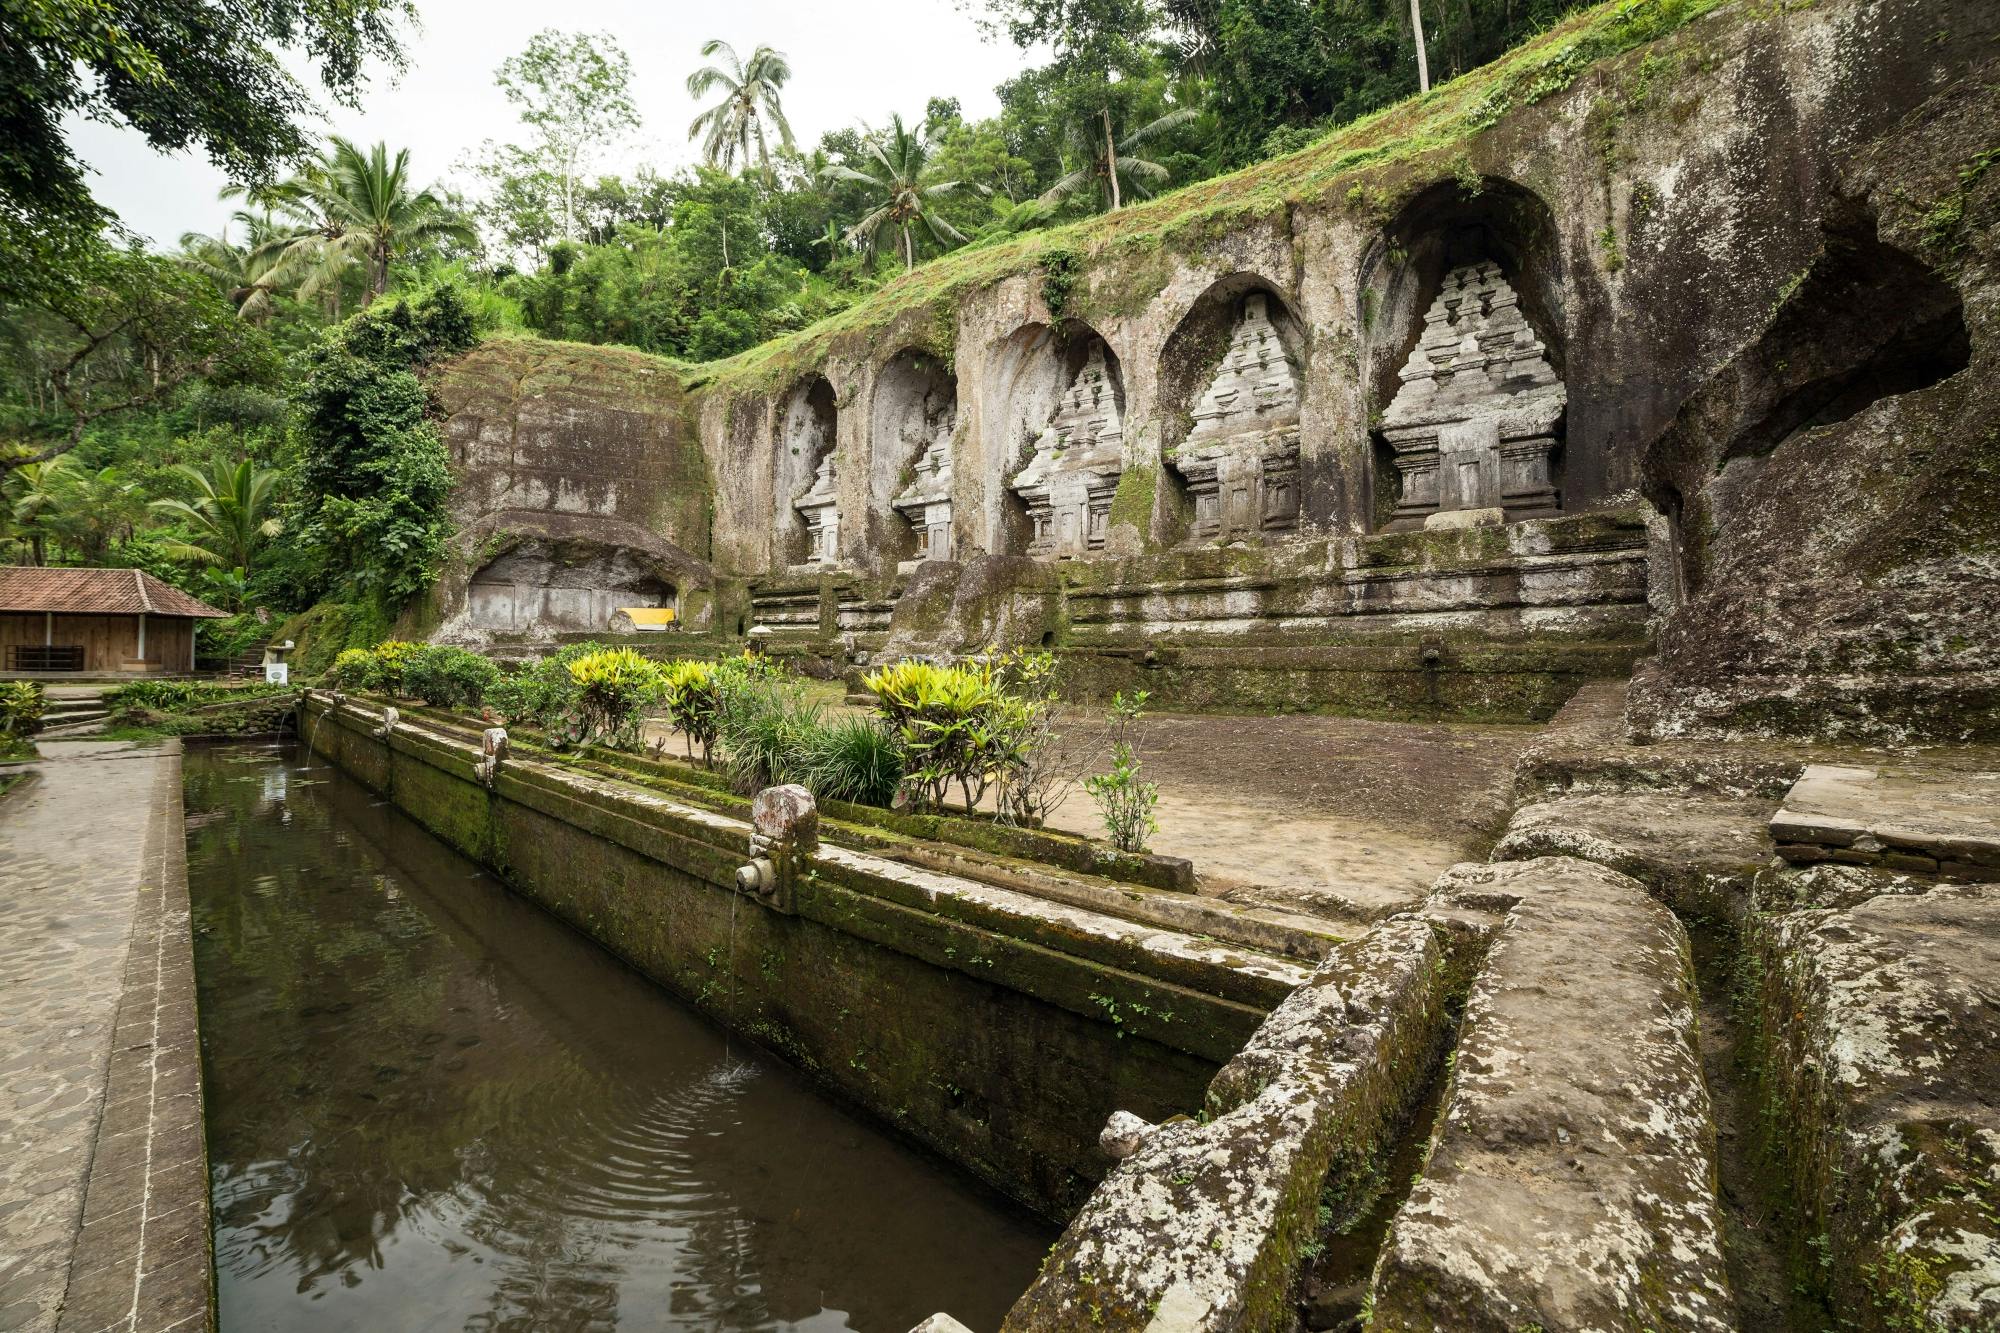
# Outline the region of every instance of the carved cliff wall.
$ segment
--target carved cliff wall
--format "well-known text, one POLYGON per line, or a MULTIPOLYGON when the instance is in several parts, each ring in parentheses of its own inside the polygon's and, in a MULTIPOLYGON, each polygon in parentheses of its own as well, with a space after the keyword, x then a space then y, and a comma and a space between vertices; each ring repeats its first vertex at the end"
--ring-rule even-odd
POLYGON ((1504 60, 1291 155, 1106 217, 937 260, 815 328, 691 374, 684 438, 699 439, 714 507, 704 553, 750 587, 738 615, 833 669, 894 651, 974 649, 995 636, 1063 649, 1083 680, 1152 679, 1189 704, 1388 707, 1507 695, 1491 715, 1537 716, 1584 674, 1624 670, 1654 644, 1631 720, 1652 734, 1822 730, 1917 741, 2000 733, 2000 512, 1992 419, 1977 406, 1993 389, 1996 9, 1980 0, 1825 0, 1804 7, 1637 0, 1587 11, 1504 60), (825 473, 811 506, 832 542, 813 563, 800 501, 825 473), (1365 689, 1332 688, 1327 672, 1364 673, 1365 689))

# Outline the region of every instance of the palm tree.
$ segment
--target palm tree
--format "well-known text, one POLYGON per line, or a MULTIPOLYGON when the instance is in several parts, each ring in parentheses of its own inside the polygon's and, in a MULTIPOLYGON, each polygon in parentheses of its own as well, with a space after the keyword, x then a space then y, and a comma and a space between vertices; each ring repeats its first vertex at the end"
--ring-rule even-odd
POLYGON ((1071 128, 1071 143, 1082 164, 1056 181, 1041 197, 1043 203, 1055 204, 1088 185, 1094 187, 1101 203, 1116 211, 1123 203, 1122 177, 1134 195, 1149 197, 1153 187, 1166 181, 1170 172, 1158 163, 1136 156, 1136 150, 1151 140, 1193 119, 1197 113, 1191 107, 1172 110, 1121 138, 1115 138, 1109 107, 1096 116, 1071 128))
POLYGON ((240 209, 231 215, 231 226, 242 226, 246 237, 240 245, 230 238, 228 227, 218 236, 190 231, 181 235, 181 263, 216 282, 243 318, 259 323, 271 314, 273 297, 279 288, 278 255, 269 247, 280 231, 269 211, 260 215, 240 209))
POLYGON ((884 226, 898 233, 898 249, 908 269, 914 267, 916 227, 922 224, 938 242, 963 244, 966 238, 936 212, 933 204, 959 188, 961 181, 935 181, 931 149, 924 126, 912 132, 896 114, 887 133, 871 133, 865 140, 867 171, 836 163, 826 169, 823 179, 852 181, 869 185, 879 193, 877 205, 844 233, 852 244, 866 244, 872 254, 876 250, 884 226))
POLYGON ((763 122, 767 117, 787 151, 794 148, 793 135, 780 105, 780 89, 793 73, 785 54, 762 44, 755 48, 746 66, 729 43, 716 38, 704 43, 700 53, 704 58, 722 57, 721 64, 707 65, 690 75, 686 84, 690 96, 699 100, 715 88, 724 89, 723 99, 701 112, 690 125, 689 140, 703 135, 703 157, 709 165, 732 171, 739 157, 746 166, 750 160, 752 140, 763 174, 771 176, 771 159, 763 122))
POLYGON ((277 256, 274 266, 285 277, 297 276, 302 298, 334 287, 349 264, 365 265, 367 293, 363 305, 388 291, 390 263, 416 249, 446 241, 475 244, 474 229, 429 189, 412 190, 408 149, 399 150, 392 159, 382 141, 365 151, 345 138, 334 136, 324 156, 258 197, 286 214, 295 224, 290 233, 274 237, 259 249, 277 256))
POLYGON ((32 462, 15 466, 7 473, 4 485, 5 508, 16 538, 28 545, 30 565, 39 566, 47 563, 48 548, 52 540, 60 543, 64 500, 72 464, 70 455, 60 455, 43 462, 32 462))
POLYGON ((99 564, 114 543, 129 541, 148 510, 147 504, 137 482, 129 480, 113 465, 90 472, 71 473, 61 490, 59 526, 63 536, 75 547, 83 564, 99 564))
POLYGON ((218 458, 207 474, 189 464, 177 464, 173 470, 191 483, 196 493, 192 501, 164 497, 150 502, 152 510, 180 519, 191 531, 191 540, 166 542, 162 547, 171 558, 212 565, 245 574, 259 542, 279 532, 279 519, 267 516, 273 490, 280 476, 276 470, 257 469, 249 458, 235 464, 218 458))

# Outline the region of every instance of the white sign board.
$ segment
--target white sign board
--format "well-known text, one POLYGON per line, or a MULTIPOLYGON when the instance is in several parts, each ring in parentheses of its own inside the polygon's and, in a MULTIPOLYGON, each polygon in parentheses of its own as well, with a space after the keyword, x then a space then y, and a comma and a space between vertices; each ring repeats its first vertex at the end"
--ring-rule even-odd
POLYGON ((266 662, 264 666, 264 679, 266 684, 281 685, 287 685, 289 681, 289 664, 284 662, 266 662))

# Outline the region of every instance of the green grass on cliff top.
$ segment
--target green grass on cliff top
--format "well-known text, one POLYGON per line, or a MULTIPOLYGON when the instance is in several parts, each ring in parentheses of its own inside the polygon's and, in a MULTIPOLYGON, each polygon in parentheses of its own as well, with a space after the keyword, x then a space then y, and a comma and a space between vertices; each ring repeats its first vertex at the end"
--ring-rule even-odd
MULTIPOLYGON (((881 328, 919 308, 938 310, 936 351, 949 355, 951 313, 958 298, 1015 275, 1041 271, 1043 256, 1062 251, 1111 258, 1188 242, 1280 215, 1293 204, 1322 200, 1362 186, 1361 173, 1447 150, 1495 124, 1504 114, 1564 91, 1592 64, 1657 39, 1722 5, 1726 0, 1610 0, 1566 20, 1486 66, 1333 131, 1310 147, 1164 194, 1153 200, 995 245, 960 250, 927 263, 805 330, 765 342, 725 360, 694 366, 675 365, 692 389, 706 387, 735 392, 771 391, 787 385, 819 361, 835 338, 881 328)), ((1355 202, 1378 211, 1386 201, 1364 195, 1355 202)))

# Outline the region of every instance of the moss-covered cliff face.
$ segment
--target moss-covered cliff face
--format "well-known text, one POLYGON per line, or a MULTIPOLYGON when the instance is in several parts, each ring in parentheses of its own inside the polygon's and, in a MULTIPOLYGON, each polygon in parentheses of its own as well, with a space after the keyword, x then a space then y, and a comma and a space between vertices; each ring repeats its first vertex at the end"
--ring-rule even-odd
POLYGON ((562 596, 604 587, 653 602, 674 596, 692 620, 706 616, 713 575, 710 566, 712 489, 702 444, 688 424, 681 377, 672 365, 630 350, 494 337, 441 371, 434 386, 447 417, 446 437, 459 481, 452 509, 458 533, 431 612, 449 637, 475 638, 503 629, 510 618, 526 631, 536 624, 562 625, 562 596), (517 586, 559 589, 557 601, 490 605, 467 593, 472 586, 517 586))
MULTIPOLYGON (((1583 13, 1501 61, 1291 155, 1087 222, 939 259, 817 326, 716 365, 684 368, 622 352, 512 341, 480 349, 449 375, 453 441, 489 441, 494 458, 524 427, 593 441, 658 430, 659 450, 550 452, 537 512, 586 512, 644 526, 733 579, 780 574, 805 556, 797 500, 830 450, 840 519, 836 568, 887 584, 912 543, 893 499, 948 397, 953 456, 951 553, 956 560, 1027 555, 1031 517, 1012 484, 1070 380, 1097 343, 1123 409, 1120 473, 1100 554, 1127 561, 1190 549, 1192 496, 1171 463, 1235 310, 1260 292, 1299 372, 1298 522, 1280 546, 1376 532, 1397 485, 1377 426, 1447 271, 1474 260, 1499 266, 1568 394, 1555 481, 1564 513, 1598 510, 1643 493, 1668 520, 1655 562, 1662 654, 1638 693, 1637 725, 1657 733, 1841 730, 1852 736, 1947 740, 1979 731, 1964 715, 1996 696, 1994 428, 1976 405, 1991 394, 1995 308, 1991 239, 2000 12, 1986 0, 1821 0, 1720 4, 1705 0, 1621 0, 1583 13), (909 364, 927 366, 921 412, 911 399, 909 364)), ((471 486, 479 513, 511 503, 512 455, 471 486)))

